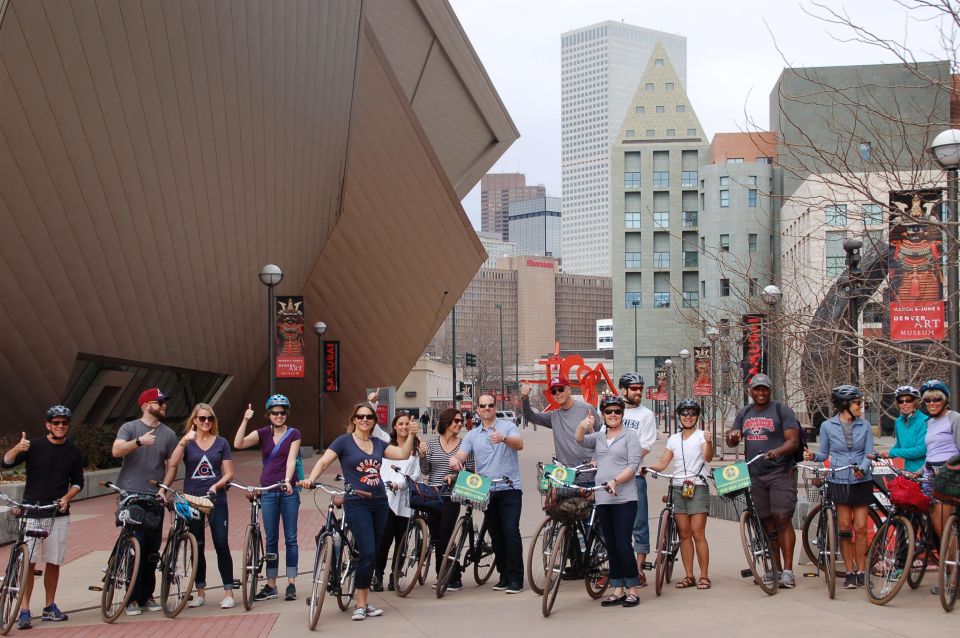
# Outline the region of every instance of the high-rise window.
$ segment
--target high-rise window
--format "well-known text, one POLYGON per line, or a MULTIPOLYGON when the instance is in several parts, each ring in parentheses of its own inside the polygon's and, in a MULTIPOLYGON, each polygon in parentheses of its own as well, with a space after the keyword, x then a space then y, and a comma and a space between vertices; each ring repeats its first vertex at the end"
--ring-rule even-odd
POLYGON ((720 207, 725 208, 729 207, 729 190, 720 190, 719 194, 720 196, 720 207))
POLYGON ((725 252, 730 250, 730 245, 729 234, 721 234, 719 242, 720 250, 725 252))
POLYGON ((625 292, 625 308, 632 309, 636 304, 636 307, 641 308, 642 306, 642 300, 640 292, 625 292))
POLYGON ((696 171, 682 171, 681 176, 681 187, 686 188, 696 188, 697 184, 698 172, 696 171))
POLYGON ((653 91, 654 89, 654 83, 646 83, 645 86, 645 91, 653 91))
POLYGON ((883 209, 881 205, 877 204, 863 204, 864 222, 865 225, 878 225, 883 223, 883 209))
POLYGON ((640 188, 640 180, 641 176, 640 172, 624 172, 624 188, 640 188))
POLYGON ((695 128, 688 128, 687 131, 687 135, 689 136, 693 136, 697 134, 697 129, 695 128))
POLYGON ((828 231, 826 234, 825 249, 826 255, 826 275, 829 277, 836 277, 842 274, 846 268, 846 254, 843 248, 842 244, 846 236, 846 231, 828 231))
POLYGON ((694 228, 698 226, 698 211, 683 211, 682 215, 683 217, 683 228, 694 228))
POLYGON ((668 137, 672 137, 676 135, 676 130, 672 128, 668 128, 666 131, 666 136, 668 137))
POLYGON ((637 212, 626 212, 625 215, 625 228, 631 229, 640 228, 641 226, 641 213, 637 212))
POLYGON ((719 179, 719 184, 721 187, 725 187, 729 186, 729 176, 721 176, 719 179))
POLYGON ((669 211, 655 211, 653 214, 653 222, 654 228, 664 229, 669 227, 669 211))
POLYGON ((871 143, 867 142, 864 142, 859 144, 859 153, 862 160, 867 161, 871 160, 871 143))
POLYGON ((677 113, 681 113, 685 112, 685 105, 681 104, 677 105, 676 104, 675 110, 677 113))
POLYGON ((625 252, 625 268, 631 269, 640 268, 641 266, 641 252, 625 252))
POLYGON ((670 265, 670 252, 654 252, 653 255, 654 264, 654 268, 663 269, 669 269, 670 265))
POLYGON ((657 187, 664 188, 669 187, 669 171, 653 171, 653 185, 656 189, 657 187))
POLYGON ((730 283, 729 279, 720 279, 720 297, 726 297, 730 296, 730 283))
POLYGON ((675 84, 671 82, 667 82, 666 84, 665 82, 665 90, 669 91, 673 91, 675 88, 675 84))
POLYGON ((847 226, 847 209, 846 205, 833 205, 831 206, 826 206, 825 208, 826 224, 833 226, 847 226))
POLYGON ((748 234, 748 248, 749 252, 754 253, 752 252, 757 252, 758 244, 758 234, 748 234))
POLYGON ((757 189, 748 189, 748 207, 753 208, 757 207, 757 189))
POLYGON ((659 309, 660 308, 670 308, 670 292, 654 292, 654 307, 659 309))
POLYGON ((642 114, 646 111, 644 106, 636 106, 635 109, 635 113, 638 114, 642 114))
POLYGON ((756 278, 751 277, 749 280, 749 295, 753 296, 758 294, 758 282, 756 278))
POLYGON ((656 113, 664 113, 665 111, 665 107, 661 105, 662 106, 656 106, 656 113))
POLYGON ((682 294, 683 301, 682 302, 683 307, 695 308, 699 307, 699 294, 695 291, 684 291, 682 294))

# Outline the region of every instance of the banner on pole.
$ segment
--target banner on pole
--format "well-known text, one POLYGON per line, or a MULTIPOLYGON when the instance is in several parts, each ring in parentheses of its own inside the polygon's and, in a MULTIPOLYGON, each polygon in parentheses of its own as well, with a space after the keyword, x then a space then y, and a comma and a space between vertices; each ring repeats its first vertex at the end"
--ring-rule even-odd
POLYGON ((760 314, 742 315, 743 344, 742 363, 744 384, 749 385, 750 380, 757 374, 766 373, 765 349, 763 343, 765 338, 764 329, 764 315, 760 314))
POLYGON ((305 374, 303 296, 279 296, 275 298, 278 305, 276 309, 276 341, 275 378, 304 378, 305 374))
POLYGON ((340 392, 340 342, 332 340, 325 340, 322 345, 323 357, 322 366, 323 382, 324 392, 340 392))
POLYGON ((710 346, 698 346, 694 348, 694 369, 693 396, 698 397, 705 397, 713 395, 713 385, 711 363, 711 359, 712 355, 710 346))

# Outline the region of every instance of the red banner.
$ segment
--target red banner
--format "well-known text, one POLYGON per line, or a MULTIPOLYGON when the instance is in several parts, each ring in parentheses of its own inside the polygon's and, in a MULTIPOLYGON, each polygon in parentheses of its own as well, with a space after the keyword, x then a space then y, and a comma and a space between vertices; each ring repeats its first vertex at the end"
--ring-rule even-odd
POLYGON ((713 396, 713 391, 711 360, 711 346, 694 347, 694 369, 693 396, 698 397, 713 396))
POLYGON ((303 296, 284 296, 275 298, 278 305, 276 312, 276 341, 275 378, 304 378, 305 374, 304 340, 303 333, 304 327, 303 296))
POLYGON ((754 375, 766 372, 766 364, 764 357, 763 341, 765 337, 763 327, 764 315, 758 314, 742 315, 742 326, 744 339, 743 344, 743 361, 744 383, 748 385, 754 375))
POLYGON ((650 398, 656 401, 669 401, 669 394, 668 387, 669 379, 667 370, 663 369, 659 369, 655 371, 656 387, 654 388, 650 398))
POLYGON ((325 340, 322 345, 323 347, 323 386, 325 392, 340 392, 340 345, 339 341, 329 341, 325 340))

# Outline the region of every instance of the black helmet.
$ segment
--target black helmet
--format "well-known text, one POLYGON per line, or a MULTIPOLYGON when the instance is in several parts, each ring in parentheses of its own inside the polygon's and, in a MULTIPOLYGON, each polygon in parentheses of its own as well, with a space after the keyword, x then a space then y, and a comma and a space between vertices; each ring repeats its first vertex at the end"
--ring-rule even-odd
POLYGON ((908 385, 898 387, 895 391, 895 398, 898 399, 902 396, 910 396, 919 399, 921 395, 920 391, 916 388, 912 386, 908 385))
POLYGON ((601 412, 605 409, 612 406, 617 406, 621 408, 625 408, 625 401, 619 395, 611 394, 606 394, 600 400, 599 405, 599 409, 601 412))
POLYGON ((696 415, 699 417, 701 413, 701 405, 694 399, 689 398, 680 401, 677 405, 675 410, 678 415, 684 411, 691 410, 691 409, 696 411, 696 415))
POLYGON ((62 405, 56 405, 49 408, 46 413, 46 420, 50 420, 56 417, 71 419, 72 413, 70 409, 62 405))
POLYGON ((863 393, 858 387, 848 384, 844 384, 835 387, 831 393, 831 398, 834 405, 838 410, 846 409, 851 401, 855 399, 859 399, 863 397, 863 393))
POLYGON ((620 377, 618 384, 620 388, 627 388, 631 385, 645 385, 643 377, 637 372, 632 371, 624 374, 620 377))

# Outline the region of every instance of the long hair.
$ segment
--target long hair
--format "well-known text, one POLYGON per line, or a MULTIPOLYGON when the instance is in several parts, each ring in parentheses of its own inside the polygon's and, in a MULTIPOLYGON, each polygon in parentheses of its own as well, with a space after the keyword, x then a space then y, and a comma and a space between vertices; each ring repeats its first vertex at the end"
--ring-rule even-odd
MULTIPOLYGON (((407 411, 398 411, 391 423, 390 442, 391 444, 399 447, 396 425, 399 420, 404 417, 408 417, 411 423, 415 420, 407 411)), ((418 437, 414 436, 412 452, 412 456, 418 456, 420 441, 418 437)))
POLYGON ((218 436, 218 419, 210 405, 203 403, 197 403, 194 407, 190 415, 184 424, 184 435, 193 429, 193 422, 199 411, 204 410, 208 411, 213 418, 212 426, 210 431, 213 436, 218 436))
POLYGON ((352 433, 356 430, 354 418, 360 408, 366 408, 372 411, 374 425, 378 425, 378 418, 376 409, 368 402, 355 403, 349 422, 346 427, 347 433, 352 433))
POLYGON ((454 408, 446 408, 441 414, 438 421, 437 430, 439 434, 443 435, 445 432, 448 426, 452 424, 455 417, 461 413, 460 411, 454 408))

